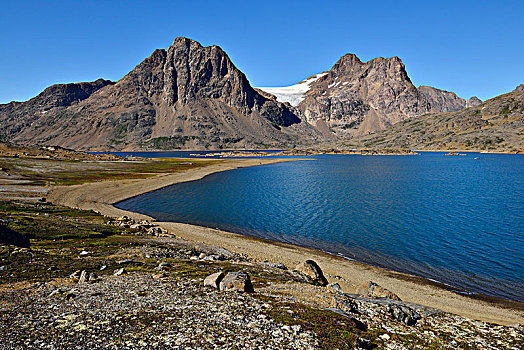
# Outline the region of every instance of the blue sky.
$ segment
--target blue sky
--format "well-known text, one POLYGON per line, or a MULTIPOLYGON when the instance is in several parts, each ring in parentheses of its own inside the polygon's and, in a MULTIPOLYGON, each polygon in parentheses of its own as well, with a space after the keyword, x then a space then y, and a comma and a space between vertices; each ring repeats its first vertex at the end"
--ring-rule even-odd
POLYGON ((16 1, 2 0, 0 15, 0 103, 28 100, 51 84, 94 80, 100 77, 117 81, 158 48, 167 48, 176 36, 187 36, 205 45, 219 45, 227 52, 237 67, 243 71, 254 86, 284 86, 293 84, 311 75, 328 69, 345 53, 355 53, 364 61, 379 57, 400 56, 415 86, 428 85, 452 91, 465 99, 475 95, 484 100, 512 90, 524 80, 524 27, 522 23, 524 1, 283 1, 132 1, 16 1))

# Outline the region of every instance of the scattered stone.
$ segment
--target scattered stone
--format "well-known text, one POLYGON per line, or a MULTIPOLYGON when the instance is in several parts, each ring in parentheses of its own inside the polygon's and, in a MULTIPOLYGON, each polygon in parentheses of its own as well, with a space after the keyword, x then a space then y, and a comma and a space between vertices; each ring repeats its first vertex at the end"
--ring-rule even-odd
POLYGON ((339 283, 335 282, 336 283, 332 283, 328 285, 327 284, 327 288, 330 292, 337 293, 343 293, 343 291, 339 283))
POLYGON ((377 348, 378 345, 375 344, 370 341, 370 340, 363 338, 358 337, 355 341, 354 345, 355 349, 358 349, 369 350, 377 348))
POLYGON ((204 253, 200 253, 198 257, 200 260, 204 259, 206 256, 206 254, 204 253))
POLYGON ((328 282, 324 276, 321 269, 315 261, 311 260, 306 260, 306 261, 296 266, 296 270, 300 272, 311 279, 314 284, 318 284, 324 286, 328 284, 328 282))
POLYGON ((79 279, 81 275, 82 271, 80 270, 78 270, 74 272, 69 276, 71 279, 79 279))
POLYGON ((86 256, 90 254, 90 252, 83 250, 79 253, 79 256, 86 256))
POLYGON ((371 281, 367 282, 369 283, 363 285, 357 289, 356 293, 365 297, 370 298, 384 298, 401 301, 401 300, 398 296, 387 289, 371 281))
POLYGON ((408 306, 400 305, 388 305, 388 311, 395 319, 404 323, 409 326, 415 325, 418 320, 422 318, 420 314, 419 314, 408 306))
POLYGON ((80 275, 78 282, 79 283, 86 283, 93 282, 97 280, 97 278, 96 274, 86 270, 83 270, 80 275))
POLYGON ((0 266, 0 271, 6 271, 8 269, 7 266, 0 266))
POLYGON ((115 270, 113 274, 115 276, 119 276, 127 273, 128 272, 124 269, 126 268, 120 268, 122 269, 115 270))
POLYGON ((229 291, 254 292, 254 289, 251 282, 250 277, 247 273, 240 271, 236 272, 231 272, 226 275, 219 284, 220 290, 229 291))
POLYGON ((204 280, 204 285, 206 286, 210 286, 218 289, 220 287, 220 283, 223 279, 225 275, 223 272, 218 272, 207 276, 204 280))
POLYGON ((378 337, 382 339, 385 341, 389 340, 390 338, 391 337, 387 334, 383 334, 380 336, 378 337))
POLYGON ((100 267, 100 271, 103 271, 107 269, 107 265, 104 265, 100 267))

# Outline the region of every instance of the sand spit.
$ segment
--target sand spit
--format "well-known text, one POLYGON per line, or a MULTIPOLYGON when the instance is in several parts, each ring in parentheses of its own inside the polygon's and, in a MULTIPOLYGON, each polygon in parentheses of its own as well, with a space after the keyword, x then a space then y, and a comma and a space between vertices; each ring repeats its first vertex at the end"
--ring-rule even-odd
MULTIPOLYGON (((405 301, 424 305, 478 320, 506 325, 524 322, 524 304, 493 298, 474 298, 448 291, 443 287, 422 278, 395 272, 348 260, 319 251, 293 245, 258 239, 214 229, 185 224, 168 222, 158 222, 159 225, 180 237, 189 241, 215 245, 259 261, 279 262, 291 267, 307 259, 313 259, 321 266, 329 282, 338 282, 345 291, 353 292, 359 286, 369 281, 373 281, 392 291, 405 301)), ((176 183, 198 180, 212 173, 246 167, 288 161, 293 159, 237 159, 228 160, 203 168, 192 169, 185 172, 159 175, 151 178, 90 183, 80 185, 55 187, 48 196, 48 200, 56 204, 87 210, 94 210, 106 216, 115 217, 125 215, 138 220, 153 220, 146 215, 125 211, 112 206, 117 202, 176 183)))

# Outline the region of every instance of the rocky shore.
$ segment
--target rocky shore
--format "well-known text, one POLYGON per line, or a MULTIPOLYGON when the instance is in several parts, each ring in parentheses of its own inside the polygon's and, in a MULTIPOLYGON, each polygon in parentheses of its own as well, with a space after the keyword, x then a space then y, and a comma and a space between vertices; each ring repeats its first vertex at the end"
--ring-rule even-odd
POLYGON ((30 238, 30 249, 2 243, 0 250, 0 349, 82 349, 86 348, 131 349, 145 348, 202 349, 398 349, 428 348, 459 349, 520 349, 524 343, 523 312, 520 303, 499 304, 471 299, 409 276, 349 261, 316 251, 184 224, 154 222, 148 217, 116 209, 110 204, 141 191, 146 192, 176 182, 199 178, 211 172, 275 161, 261 159, 227 162, 188 169, 178 173, 147 178, 89 183, 52 188, 46 201, 0 201, 0 225, 30 238))

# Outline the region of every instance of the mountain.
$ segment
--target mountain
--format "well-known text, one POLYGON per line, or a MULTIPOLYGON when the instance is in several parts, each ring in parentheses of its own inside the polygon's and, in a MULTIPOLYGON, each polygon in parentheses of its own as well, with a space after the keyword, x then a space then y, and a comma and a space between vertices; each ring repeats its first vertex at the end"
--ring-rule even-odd
POLYGON ((483 102, 478 97, 474 96, 472 97, 466 101, 466 108, 473 107, 480 105, 483 102))
POLYGON ((303 122, 292 107, 263 96, 251 87, 244 74, 236 68, 224 51, 218 46, 204 47, 191 39, 177 37, 167 50, 159 49, 116 83, 101 80, 91 83, 56 85, 49 88, 33 99, 23 103, 14 102, 0 107, 0 134, 14 142, 61 146, 75 149, 92 150, 153 148, 188 149, 217 148, 245 148, 290 147, 304 139, 313 142, 321 139, 320 135, 309 123, 303 122))
POLYGON ((431 108, 427 99, 412 83, 400 58, 394 57, 386 59, 378 58, 363 63, 355 54, 347 54, 338 60, 331 70, 315 75, 291 87, 277 88, 260 88, 267 93, 272 94, 281 102, 288 102, 297 108, 308 122, 317 127, 326 137, 337 138, 346 138, 384 129, 400 121, 430 112, 431 108))
POLYGON ((457 96, 455 93, 443 90, 428 86, 419 86, 418 89, 425 97, 429 103, 431 108, 431 112, 449 112, 458 111, 466 107, 466 100, 457 96))
POLYGON ((429 149, 464 149, 502 151, 524 151, 524 91, 514 91, 486 101, 476 106, 467 108, 456 112, 432 114, 422 116, 401 122, 384 131, 342 143, 343 147, 429 149))

